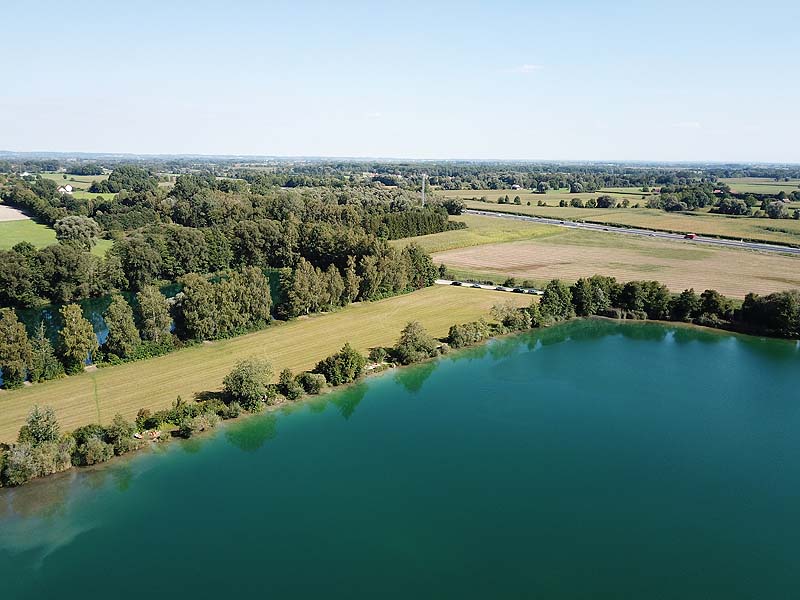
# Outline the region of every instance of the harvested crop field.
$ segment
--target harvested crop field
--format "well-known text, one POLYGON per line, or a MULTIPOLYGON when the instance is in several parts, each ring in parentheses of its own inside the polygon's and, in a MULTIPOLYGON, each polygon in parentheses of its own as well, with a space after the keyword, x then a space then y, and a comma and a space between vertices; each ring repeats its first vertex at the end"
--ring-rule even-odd
POLYGON ((612 275, 623 281, 639 279, 654 279, 666 284, 673 292, 692 287, 698 290, 713 288, 732 297, 742 298, 750 291, 762 294, 800 287, 800 258, 745 250, 700 248, 688 242, 666 241, 607 233, 572 230, 559 235, 524 241, 456 249, 434 254, 434 260, 457 271, 503 275, 543 282, 556 277, 570 282, 580 277, 596 274, 612 275))

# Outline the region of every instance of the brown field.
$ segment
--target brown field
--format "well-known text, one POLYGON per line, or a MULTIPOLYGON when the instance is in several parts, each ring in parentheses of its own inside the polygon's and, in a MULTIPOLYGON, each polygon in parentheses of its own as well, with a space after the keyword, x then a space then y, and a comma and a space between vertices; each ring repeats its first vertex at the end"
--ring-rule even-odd
POLYGON ((732 297, 742 298, 749 292, 765 293, 800 287, 800 259, 796 257, 733 249, 702 248, 689 242, 660 240, 611 233, 567 230, 562 234, 524 241, 487 245, 451 250, 434 254, 434 260, 458 272, 516 277, 542 283, 553 278, 573 281, 579 277, 597 274, 612 275, 623 281, 642 279, 654 279, 666 284, 673 292, 692 287, 698 290, 713 288, 732 297))
POLYGON ((446 286, 435 286, 412 293, 376 302, 355 304, 336 312, 276 324, 264 330, 243 336, 190 347, 161 357, 104 368, 70 377, 9 391, 0 390, 0 442, 13 442, 29 410, 35 404, 53 406, 63 429, 68 430, 93 422, 108 423, 117 412, 132 420, 142 407, 153 411, 169 407, 178 395, 189 401, 199 392, 220 390, 223 379, 237 361, 254 356, 270 360, 276 377, 280 370, 291 367, 295 372, 311 368, 321 359, 337 351, 347 342, 363 352, 374 346, 393 346, 406 322, 418 319, 433 336, 444 337, 452 324, 475 320, 488 314, 494 304, 510 301, 521 306, 530 304, 531 297, 507 293, 446 286))

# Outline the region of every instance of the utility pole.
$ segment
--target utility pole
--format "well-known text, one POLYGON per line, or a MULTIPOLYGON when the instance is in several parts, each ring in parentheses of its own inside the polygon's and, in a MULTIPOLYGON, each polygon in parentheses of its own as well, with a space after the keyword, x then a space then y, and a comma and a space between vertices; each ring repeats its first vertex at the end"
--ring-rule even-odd
POLYGON ((422 176, 422 193, 421 197, 422 201, 422 205, 424 208, 425 204, 425 183, 427 175, 423 173, 422 176))

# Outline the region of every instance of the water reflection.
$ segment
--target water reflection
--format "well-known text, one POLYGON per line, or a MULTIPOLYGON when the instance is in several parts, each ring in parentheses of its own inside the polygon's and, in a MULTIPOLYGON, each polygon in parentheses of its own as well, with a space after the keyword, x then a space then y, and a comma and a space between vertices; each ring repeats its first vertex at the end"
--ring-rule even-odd
POLYGON ((240 423, 231 424, 225 428, 225 438, 233 445, 243 451, 248 452, 256 452, 269 440, 273 439, 277 434, 277 416, 273 413, 268 413, 251 419, 247 419, 240 423))
POLYGON ((330 397, 330 401, 337 407, 341 415, 345 420, 349 419, 365 396, 368 389, 368 385, 362 382, 343 392, 335 394, 330 397))
POLYGON ((403 386, 405 390, 412 394, 418 393, 422 388, 425 382, 436 369, 438 365, 438 361, 430 361, 407 368, 401 368, 396 371, 394 378, 396 382, 403 386))

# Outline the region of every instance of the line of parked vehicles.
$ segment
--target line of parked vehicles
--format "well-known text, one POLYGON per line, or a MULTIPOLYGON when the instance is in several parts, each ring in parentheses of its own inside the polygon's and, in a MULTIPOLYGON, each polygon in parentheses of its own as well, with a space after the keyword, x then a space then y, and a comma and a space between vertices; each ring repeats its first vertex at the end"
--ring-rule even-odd
POLYGON ((449 284, 455 286, 467 286, 478 289, 492 289, 499 291, 535 295, 541 295, 545 292, 541 290, 516 287, 499 286, 484 285, 476 283, 463 282, 459 281, 453 281, 449 284))

